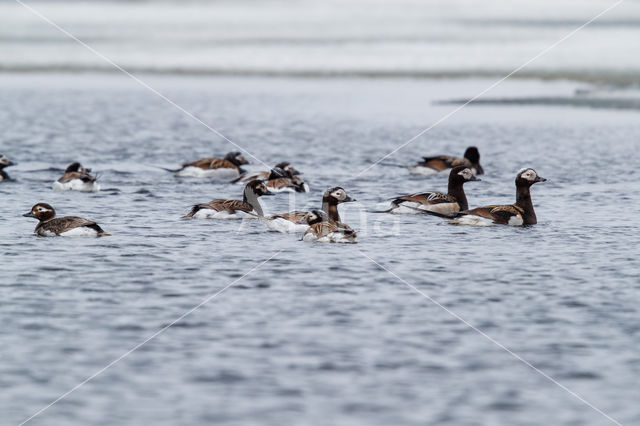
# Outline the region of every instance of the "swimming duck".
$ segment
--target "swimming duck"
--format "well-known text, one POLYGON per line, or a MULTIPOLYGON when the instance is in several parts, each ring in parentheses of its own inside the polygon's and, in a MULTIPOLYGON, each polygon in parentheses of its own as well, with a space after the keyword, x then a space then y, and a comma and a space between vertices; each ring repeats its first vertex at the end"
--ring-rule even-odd
MULTIPOLYGON (((516 191, 516 200, 515 204, 507 205, 491 205, 458 212, 452 220, 454 224, 481 226, 487 226, 498 224, 515 226, 532 225, 537 223, 537 219, 531 199, 530 188, 533 184, 546 181, 546 179, 539 176, 535 170, 530 168, 526 168, 519 171, 515 179, 516 191)), ((448 217, 434 212, 423 212, 425 213, 444 217, 448 217)))
POLYGON ((204 158, 188 163, 183 163, 181 168, 175 170, 165 169, 172 172, 177 176, 184 177, 212 177, 220 179, 234 178, 244 173, 244 171, 240 166, 249 163, 240 152, 230 152, 223 158, 204 158))
POLYGON ((465 152, 463 158, 443 155, 430 157, 423 157, 423 161, 409 167, 410 173, 414 174, 429 175, 434 174, 459 165, 463 165, 470 168, 474 175, 480 175, 484 173, 483 169, 479 163, 480 157, 478 149, 474 146, 469 146, 465 152))
POLYGON ((4 168, 9 167, 15 165, 9 158, 2 154, 0 154, 0 182, 10 180, 10 178, 8 174, 4 171, 4 168))
MULTIPOLYGON (((254 180, 265 180, 269 178, 271 171, 260 171, 262 172, 248 173, 242 175, 235 179, 230 182, 232 183, 245 183, 254 180)), ((287 176, 291 178, 300 174, 300 172, 293 167, 289 162, 285 161, 279 163, 274 166, 274 170, 278 168, 284 170, 287 176)))
POLYGON ((298 175, 291 175, 283 169, 277 167, 272 169, 268 177, 264 182, 271 191, 276 192, 295 192, 304 193, 309 191, 309 187, 298 175))
MULTIPOLYGON (((276 214, 268 217, 266 222, 268 229, 285 233, 290 233, 303 232, 307 230, 308 224, 306 220, 306 216, 310 211, 293 211, 288 213, 276 214)), ((328 216, 330 222, 341 224, 341 221, 338 210, 338 205, 347 202, 355 202, 356 200, 348 195, 342 187, 335 187, 329 189, 324 192, 322 200, 322 209, 328 216)))
POLYGON ((419 193, 395 197, 391 203, 391 208, 381 212, 386 213, 408 213, 415 214, 423 210, 435 211, 447 215, 452 215, 459 211, 468 209, 468 203, 463 187, 464 183, 471 181, 479 181, 480 179, 475 177, 471 169, 465 166, 457 166, 452 168, 449 175, 448 190, 446 194, 438 192, 429 192, 419 193))
POLYGON ((97 182, 97 177, 90 175, 91 170, 84 167, 78 162, 74 162, 66 168, 65 172, 58 180, 53 183, 53 189, 58 191, 73 190, 88 192, 96 192, 100 190, 100 186, 97 182))
POLYGON ((326 242, 339 243, 355 243, 357 235, 355 231, 349 227, 342 226, 339 224, 330 221, 326 212, 319 210, 312 210, 305 215, 305 220, 309 226, 303 236, 302 241, 326 242))
POLYGON ((263 216, 263 211, 258 200, 259 196, 266 196, 273 195, 262 181, 253 181, 246 184, 243 194, 243 200, 216 200, 206 203, 194 205, 190 213, 183 217, 201 219, 211 218, 218 219, 241 218, 257 218, 263 216))
POLYGON ((57 218, 54 208, 50 205, 45 203, 38 203, 33 206, 29 212, 23 214, 23 216, 36 218, 40 221, 33 232, 40 236, 84 236, 93 237, 110 236, 111 234, 105 232, 96 222, 83 218, 72 216, 57 218))

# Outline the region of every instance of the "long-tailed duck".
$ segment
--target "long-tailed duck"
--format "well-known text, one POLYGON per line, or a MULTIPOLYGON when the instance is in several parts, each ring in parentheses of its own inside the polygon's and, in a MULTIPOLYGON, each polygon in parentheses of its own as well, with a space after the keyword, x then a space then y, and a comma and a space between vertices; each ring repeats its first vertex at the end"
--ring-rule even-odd
POLYGON ((269 189, 274 192, 295 192, 304 193, 309 191, 309 187, 298 175, 291 175, 283 169, 277 167, 271 170, 270 174, 264 182, 269 189))
POLYGON ((91 169, 84 168, 79 162, 74 162, 66 168, 65 172, 58 180, 53 183, 53 189, 58 191, 73 190, 88 192, 96 192, 100 190, 100 186, 97 182, 97 177, 90 175, 91 169))
MULTIPOLYGON (((246 173, 231 181, 231 183, 245 183, 254 180, 267 180, 272 172, 270 171, 259 171, 261 172, 250 173, 246 173)), ((274 169, 283 169, 287 176, 292 178, 300 174, 302 174, 292 166, 290 162, 285 161, 279 163, 274 166, 274 169)))
POLYGON ((10 180, 10 178, 8 174, 4 171, 4 168, 9 167, 15 165, 9 158, 2 154, 0 154, 0 182, 10 180))
POLYGON ((173 170, 167 169, 172 172, 177 176, 184 177, 211 177, 219 179, 228 179, 237 177, 245 172, 240 166, 249 163, 240 152, 230 152, 223 158, 204 158, 188 163, 183 163, 181 168, 173 170))
POLYGON ((414 214, 419 213, 419 210, 427 210, 441 213, 445 215, 452 215, 459 211, 468 209, 468 203, 463 187, 464 183, 471 181, 480 181, 467 166, 455 166, 451 171, 449 175, 448 190, 446 194, 438 192, 429 192, 419 193, 395 197, 391 203, 391 208, 382 212, 387 213, 409 213, 414 214))
POLYGON ((262 181, 253 181, 246 184, 243 194, 243 200, 215 200, 208 203, 198 204, 193 206, 191 212, 187 214, 184 218, 188 218, 205 219, 210 218, 217 219, 240 218, 254 218, 263 217, 263 211, 258 199, 261 196, 273 195, 262 181))
POLYGON ((344 226, 330 221, 328 216, 324 211, 318 210, 313 210, 305 215, 305 219, 308 225, 308 227, 303 236, 302 241, 326 242, 339 243, 355 243, 357 235, 355 231, 349 227, 344 226))
POLYGON ((30 211, 22 216, 35 218, 40 221, 33 232, 40 236, 82 236, 93 237, 110 236, 111 234, 105 232, 96 222, 83 218, 72 216, 57 218, 54 208, 50 205, 45 203, 38 203, 33 206, 30 211))
MULTIPOLYGON (((276 214, 268 217, 266 222, 268 229, 285 233, 292 233, 303 232, 307 230, 308 224, 306 220, 306 216, 310 211, 293 211, 288 213, 276 214)), ((330 222, 340 224, 341 221, 338 210, 338 205, 347 202, 355 202, 356 200, 348 195, 342 187, 335 187, 329 189, 324 192, 322 200, 322 209, 328 216, 330 222)))
POLYGON ((429 157, 423 157, 423 160, 415 165, 408 168, 411 174, 431 175, 456 166, 463 165, 471 169, 474 175, 480 175, 484 173, 483 169, 479 163, 480 155, 477 147, 472 146, 467 148, 462 158, 458 157, 444 155, 429 157))
MULTIPOLYGON (((518 173, 515 180, 516 190, 516 200, 515 204, 507 205, 491 205, 458 212, 452 220, 454 224, 481 226, 488 226, 496 224, 519 226, 536 224, 537 220, 530 194, 530 188, 533 184, 546 181, 546 179, 538 176, 535 170, 530 168, 525 168, 518 173)), ((427 214, 432 214, 443 217, 447 217, 433 212, 424 212, 427 214)))

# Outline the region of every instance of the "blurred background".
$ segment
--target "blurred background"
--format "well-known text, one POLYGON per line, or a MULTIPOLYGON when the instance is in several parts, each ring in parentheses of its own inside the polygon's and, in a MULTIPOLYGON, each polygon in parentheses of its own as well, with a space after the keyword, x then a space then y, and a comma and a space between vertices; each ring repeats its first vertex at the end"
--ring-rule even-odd
MULTIPOLYGON (((250 75, 355 76, 398 76, 419 77, 504 75, 614 3, 610 0, 527 1, 497 0, 478 2, 474 0, 415 0, 383 1, 377 0, 321 1, 300 0, 184 1, 48 1, 25 1, 56 23, 130 71, 162 73, 250 75)), ((615 84, 637 83, 640 69, 640 1, 627 0, 518 73, 522 77, 565 78, 615 84)), ((14 0, 2 0, 0 4, 0 71, 24 71, 117 72, 114 68, 35 16, 14 0)))

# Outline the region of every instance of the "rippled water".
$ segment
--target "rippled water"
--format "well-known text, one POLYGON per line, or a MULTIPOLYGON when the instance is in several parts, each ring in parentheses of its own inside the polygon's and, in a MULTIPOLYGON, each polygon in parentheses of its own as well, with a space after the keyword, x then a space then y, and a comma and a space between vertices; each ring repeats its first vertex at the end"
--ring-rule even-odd
MULTIPOLYGON (((152 85, 267 163, 289 160, 303 172, 313 191, 294 200, 283 194, 264 201, 268 213, 318 205, 323 189, 339 184, 360 201, 342 210, 344 220, 359 231, 358 245, 304 243, 297 236, 267 232, 261 222, 179 220, 192 203, 242 195, 240 186, 177 178, 153 166, 172 167, 185 161, 235 150, 209 130, 125 78, 82 76, 3 76, 0 80, 0 151, 21 164, 7 170, 17 181, 0 184, 1 283, 0 290, 0 410, 3 424, 19 423, 207 298, 233 283, 227 290, 35 418, 33 424, 460 424, 605 424, 610 421, 403 283, 407 282, 621 423, 640 423, 638 376, 640 364, 638 217, 640 213, 639 154, 640 123, 637 112, 552 105, 485 105, 468 107, 386 161, 405 164, 425 154, 462 153, 470 143, 479 146, 486 172, 482 182, 466 184, 470 205, 514 201, 514 174, 523 166, 533 167, 549 181, 531 190, 540 224, 525 229, 456 227, 430 217, 367 214, 394 194, 446 188, 446 177, 412 178, 401 168, 382 165, 356 178, 363 168, 456 107, 437 102, 470 97, 491 83, 483 80, 321 80, 144 78, 152 85), (52 204, 61 215, 78 215, 97 220, 113 237, 99 239, 39 238, 31 234, 36 222, 19 216, 40 200, 52 204), (102 191, 96 194, 52 192, 50 185, 66 165, 76 159, 101 174, 102 191), (389 269, 396 277, 373 263, 367 256, 389 269)), ((507 81, 495 93, 520 95, 572 93, 577 87, 564 82, 507 81)))

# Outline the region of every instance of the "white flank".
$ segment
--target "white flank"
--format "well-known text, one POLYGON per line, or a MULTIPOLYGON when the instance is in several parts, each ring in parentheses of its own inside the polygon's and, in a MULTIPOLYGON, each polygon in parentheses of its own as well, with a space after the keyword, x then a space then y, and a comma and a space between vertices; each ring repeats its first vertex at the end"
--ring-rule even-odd
POLYGON ((451 215, 451 214, 459 211, 459 205, 456 203, 441 203, 433 205, 425 206, 422 209, 435 212, 442 214, 447 214, 451 215))
POLYGON ((452 220, 452 223, 459 225, 476 226, 492 226, 496 224, 493 220, 479 216, 469 215, 465 215, 456 218, 452 220))
POLYGON ((226 211, 218 211, 211 209, 201 209, 193 215, 193 218, 198 219, 220 219, 224 220, 229 219, 255 219, 258 217, 255 215, 249 214, 243 211, 237 211, 233 213, 229 213, 226 211))
POLYGON ((182 177, 211 178, 223 180, 221 179, 230 179, 238 177, 239 173, 237 169, 230 168, 208 169, 202 169, 198 167, 189 166, 174 174, 177 176, 182 177))
POLYGON ((418 166, 409 166, 408 169, 410 174, 427 175, 434 175, 439 173, 439 171, 428 167, 418 166))
POLYGON ((98 192, 100 189, 100 185, 96 182, 84 182, 80 179, 74 179, 70 181, 65 183, 61 183, 56 180, 53 184, 53 189, 57 191, 62 191, 73 190, 87 192, 98 192))
POLYGON ((522 226, 523 224, 523 218, 520 216, 511 216, 509 220, 508 225, 513 226, 522 226))
POLYGON ((283 218, 274 218, 266 221, 266 225, 269 230, 284 233, 303 233, 309 228, 309 224, 297 224, 291 221, 287 220, 283 218))
POLYGON ((332 243, 356 243, 356 238, 352 236, 348 236, 343 233, 339 232, 333 232, 323 237, 319 238, 313 233, 309 232, 303 236, 303 241, 309 242, 332 243))
POLYGON ((398 214, 420 214, 419 210, 431 211, 443 214, 450 214, 459 211, 459 207, 457 203, 444 203, 429 205, 413 202, 404 202, 396 208, 391 211, 391 213, 398 214))
POLYGON ((98 233, 95 229, 87 227, 77 227, 59 234, 60 236, 71 237, 97 237, 98 233))

